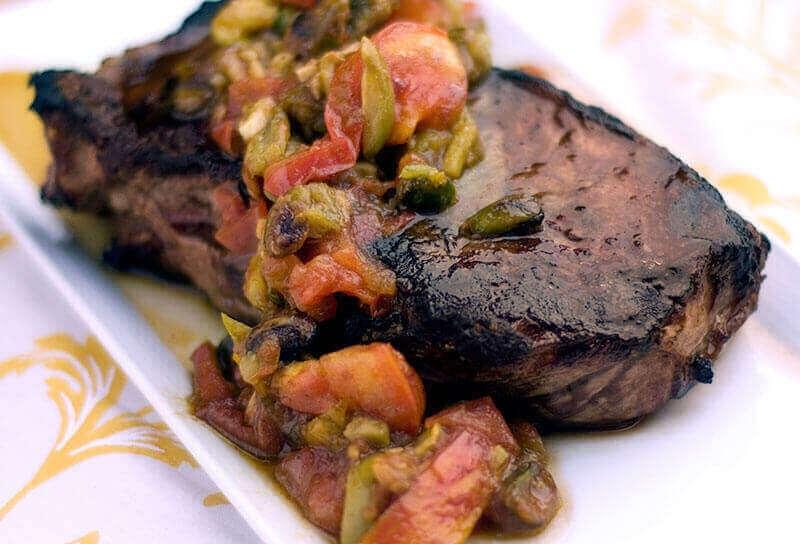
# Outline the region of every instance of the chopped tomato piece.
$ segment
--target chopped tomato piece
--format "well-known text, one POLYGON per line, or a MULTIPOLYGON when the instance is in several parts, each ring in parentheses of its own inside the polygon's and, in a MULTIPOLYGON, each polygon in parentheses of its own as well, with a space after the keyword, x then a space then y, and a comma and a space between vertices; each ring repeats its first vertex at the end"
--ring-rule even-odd
POLYGON ((198 409, 196 415, 243 450, 260 459, 266 459, 277 455, 283 446, 284 440, 280 430, 274 421, 273 421, 263 413, 254 418, 247 418, 246 413, 238 399, 230 398, 212 402, 198 409))
POLYGON ((297 411, 318 415, 324 413, 342 400, 353 408, 384 421, 393 429, 411 433, 418 432, 424 411, 425 403, 423 384, 415 371, 409 366, 402 355, 387 344, 376 343, 364 346, 354 346, 323 356, 318 360, 295 363, 284 368, 272 382, 281 403, 297 411))
POLYGON ((461 17, 455 16, 452 9, 445 0, 400 0, 399 5, 392 16, 391 21, 409 21, 433 25, 448 30, 465 23, 475 21, 480 18, 477 3, 470 1, 461 2, 462 6, 461 17))
POLYGON ((451 25, 449 9, 445 6, 443 0, 400 0, 399 5, 390 19, 394 22, 399 21, 407 21, 433 25, 448 29, 451 25))
POLYGON ((220 225, 215 234, 215 240, 235 255, 250 255, 256 252, 258 243, 256 229, 259 219, 266 215, 266 209, 263 203, 253 204, 248 208, 236 189, 230 184, 223 184, 213 190, 212 199, 220 215, 220 225))
POLYGON ((327 531, 337 533, 340 525, 348 463, 346 455, 342 452, 333 452, 325 448, 310 447, 293 452, 282 458, 275 468, 275 477, 293 499, 301 508, 310 521, 327 531))
POLYGON ((309 148, 298 152, 268 167, 264 174, 264 193, 273 200, 284 194, 292 187, 318 180, 323 180, 350 168, 355 164, 358 154, 358 150, 350 140, 342 137, 336 138, 326 137, 317 141, 309 148))
POLYGON ((361 287, 361 278, 354 272, 340 265, 329 255, 325 254, 314 258, 309 263, 296 266, 293 270, 287 282, 288 291, 295 306, 301 311, 307 314, 317 321, 325 321, 334 317, 337 309, 337 302, 332 296, 337 293, 343 293, 360 298, 367 298, 371 295, 361 287))
POLYGON ((468 0, 463 2, 463 11, 464 19, 466 23, 480 21, 481 17, 478 4, 474 1, 468 0))
POLYGON ((191 356, 194 369, 193 379, 195 396, 198 404, 203 405, 215 401, 232 398, 234 394, 233 386, 224 377, 218 366, 216 350, 211 343, 205 342, 196 349, 191 356))
POLYGON ((325 115, 326 127, 332 136, 343 136, 354 142, 358 149, 360 144, 363 127, 363 115, 361 109, 361 82, 363 71, 363 65, 360 53, 356 52, 347 57, 336 69, 331 81, 329 95, 326 104, 325 115))
POLYGON ((394 502, 378 519, 359 542, 363 544, 404 544, 410 542, 423 542, 431 544, 459 544, 466 541, 482 514, 491 497, 499 487, 499 482, 490 465, 492 445, 482 436, 466 430, 459 433, 454 440, 439 453, 428 468, 417 477, 410 489, 394 502))
POLYGON ((509 454, 516 455, 520 452, 519 446, 503 416, 499 411, 490 397, 485 397, 480 399, 460 403, 444 410, 426 419, 424 427, 429 428, 437 423, 451 432, 457 432, 463 430, 468 430, 487 439, 491 444, 503 446, 509 454))
POLYGON ((432 26, 409 22, 399 22, 387 26, 373 37, 373 41, 386 61, 393 80, 396 100, 395 126, 388 142, 395 145, 407 142, 418 126, 439 129, 448 128, 457 120, 466 103, 468 87, 466 71, 457 49, 443 30, 432 26))
POLYGON ((383 308, 383 302, 395 296, 396 290, 395 278, 392 272, 370 261, 358 248, 350 236, 340 236, 326 249, 307 263, 295 266, 286 283, 288 293, 296 307, 320 322, 332 318, 336 311, 336 301, 333 295, 340 293, 355 297, 363 304, 368 307, 373 315, 378 315, 383 308))
POLYGON ((234 146, 234 139, 236 128, 236 122, 230 119, 224 117, 220 119, 212 122, 210 126, 210 134, 215 143, 226 153, 230 155, 235 155, 234 146))

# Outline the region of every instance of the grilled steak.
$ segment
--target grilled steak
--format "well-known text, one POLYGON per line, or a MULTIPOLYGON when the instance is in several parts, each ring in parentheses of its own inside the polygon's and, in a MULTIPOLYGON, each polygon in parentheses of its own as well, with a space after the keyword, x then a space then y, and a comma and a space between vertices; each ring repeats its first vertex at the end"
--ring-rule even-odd
MULTIPOLYGON (((352 305, 342 304, 336 319, 321 326, 319 351, 357 342, 387 340, 404 353, 426 379, 463 393, 492 394, 498 401, 540 421, 557 426, 614 427, 638 419, 686 392, 694 382, 711 380, 710 361, 754 309, 769 244, 749 223, 727 208, 719 193, 686 164, 601 110, 583 105, 544 81, 511 71, 495 70, 473 93, 470 103, 487 151, 485 159, 458 181, 459 203, 437 217, 419 217, 403 229, 364 248, 398 276, 398 293, 388 314, 374 320, 352 305), (538 233, 476 242, 459 236, 459 225, 480 208, 517 190, 538 193, 545 218, 538 233)), ((212 203, 211 190, 222 183, 241 181, 241 164, 216 150, 207 140, 202 122, 140 116, 137 109, 159 91, 140 84, 140 74, 157 70, 160 62, 201 46, 211 7, 207 6, 175 35, 107 62, 97 75, 48 71, 32 77, 37 96, 32 108, 44 119, 55 162, 42 193, 44 200, 110 216, 116 228, 116 249, 137 264, 182 274, 206 293, 218 308, 243 320, 256 321, 259 314, 243 299, 241 285, 246 259, 230 256, 213 239, 221 214, 212 203)))
POLYGON ((584 105, 544 81, 516 72, 496 70, 474 94, 471 107, 487 148, 487 158, 458 181, 459 203, 436 218, 421 218, 401 233, 378 241, 372 251, 397 274, 399 293, 390 316, 373 321, 356 312, 334 324, 348 341, 390 340, 428 379, 491 394, 544 421, 559 425, 616 426, 650 413, 673 397, 681 396, 696 379, 709 380, 709 361, 755 308, 763 267, 770 242, 728 207, 710 184, 680 160, 599 109, 584 105), (527 237, 475 241, 459 237, 458 228, 468 216, 505 195, 518 191, 539 192, 545 219, 540 231, 527 237))

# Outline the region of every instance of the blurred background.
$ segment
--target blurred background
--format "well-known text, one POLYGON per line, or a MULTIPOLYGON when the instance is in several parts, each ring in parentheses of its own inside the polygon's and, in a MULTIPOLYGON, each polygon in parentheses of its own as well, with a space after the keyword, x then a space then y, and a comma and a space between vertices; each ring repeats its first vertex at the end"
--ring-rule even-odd
MULTIPOLYGON (((522 28, 536 47, 500 57, 501 65, 528 65, 585 101, 601 105, 693 166, 721 191, 729 203, 800 260, 800 178, 797 161, 800 150, 800 0, 487 0, 522 28)), ((0 289, 5 342, 0 342, 0 411, 34 416, 0 418, 0 542, 69 542, 92 544, 103 542, 257 542, 250 529, 90 336, 85 327, 57 295, 41 287, 49 285, 7 233, 0 220, 0 274, 10 275, 0 289), (53 369, 72 372, 70 381, 58 382, 53 369), (23 447, 10 448, 11 438, 23 447)), ((88 0, 0 0, 0 141, 34 181, 43 181, 49 159, 39 120, 26 109, 33 95, 26 85, 30 71, 60 66, 93 71, 102 58, 169 33, 199 4, 199 0, 139 0, 135 2, 88 0)), ((118 282, 180 360, 218 325, 216 316, 196 293, 167 291, 162 285, 119 277, 118 282), (195 323, 192 330, 182 326, 190 314, 195 323)), ((499 50, 513 44, 506 35, 493 35, 499 50)))

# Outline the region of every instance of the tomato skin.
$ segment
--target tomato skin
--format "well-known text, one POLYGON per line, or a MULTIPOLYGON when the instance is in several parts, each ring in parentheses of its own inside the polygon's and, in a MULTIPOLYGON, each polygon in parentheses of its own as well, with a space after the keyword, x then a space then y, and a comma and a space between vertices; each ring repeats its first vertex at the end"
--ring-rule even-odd
POLYGON ((295 266, 288 277, 286 285, 289 296, 296 307, 318 321, 324 321, 335 316, 337 306, 334 295, 340 293, 355 297, 376 317, 386 308, 384 302, 394 297, 396 293, 395 275, 390 271, 372 262, 364 256, 350 236, 342 236, 317 248, 317 254, 309 262, 295 266))
POLYGON ((297 81, 290 78, 278 77, 264 77, 260 78, 248 78, 233 82, 228 88, 228 107, 232 115, 237 116, 241 114, 245 105, 254 103, 262 98, 270 97, 278 101, 290 90, 297 85, 297 81))
POLYGON ((468 430, 460 432, 436 457, 430 466, 416 478, 410 489, 389 506, 361 539, 360 544, 403 544, 411 542, 424 542, 428 544, 460 544, 466 541, 499 484, 489 465, 492 447, 485 438, 468 430))
POLYGON ((235 155, 234 145, 236 128, 236 123, 230 119, 223 118, 217 121, 212 121, 209 130, 212 140, 227 154, 233 156, 235 155))
POLYGON ((327 179, 354 166, 357 158, 358 152, 352 142, 346 138, 332 138, 326 137, 316 142, 309 148, 298 152, 291 156, 268 167, 264 174, 264 192, 270 198, 275 199, 284 194, 293 187, 313 181, 327 179))
POLYGON ((400 0, 398 7, 392 15, 391 21, 409 21, 432 25, 448 30, 463 23, 476 22, 480 17, 478 6, 474 1, 462 1, 463 11, 462 10, 463 21, 458 20, 445 5, 444 0, 400 0))
POLYGON ((236 189, 229 183, 218 186, 212 193, 212 199, 220 215, 220 224, 215 234, 215 240, 235 255, 252 255, 258 250, 258 240, 256 234, 256 227, 259 219, 266 216, 266 206, 262 203, 254 203, 248 208, 236 189))
POLYGON ((402 21, 428 24, 446 28, 450 26, 450 16, 447 9, 441 0, 401 0, 391 19, 394 22, 402 21))
POLYGON ((288 493, 299 505, 308 519, 318 526, 331 533, 337 533, 341 519, 348 460, 344 452, 333 452, 325 448, 307 447, 284 456, 275 468, 275 477, 288 493))
POLYGON ((467 75, 457 50, 444 31, 435 27, 412 22, 397 22, 386 27, 375 35, 373 40, 386 61, 394 83, 396 100, 396 119, 394 129, 388 141, 389 146, 407 142, 418 126, 439 129, 449 128, 457 119, 466 104, 468 88, 467 75))
POLYGON ((425 424, 427 429, 437 423, 452 432, 467 430, 473 433, 484 437, 492 444, 500 445, 509 453, 513 455, 519 454, 520 448, 504 418, 490 397, 486 397, 476 400, 463 402, 450 407, 426 419, 425 424))
POLYGON ((281 403, 297 411, 318 415, 324 413, 340 401, 345 401, 355 409, 385 421, 391 428, 413 434, 419 430, 425 406, 424 388, 418 375, 408 364, 402 355, 387 344, 375 343, 365 346, 361 345, 353 346, 322 356, 319 360, 296 363, 287 367, 277 375, 273 382, 273 386, 281 403))
POLYGON ((197 403, 201 405, 234 397, 234 387, 224 378, 217 364, 217 355, 214 347, 210 342, 206 342, 197 347, 191 356, 194 369, 193 378, 193 387, 197 403))

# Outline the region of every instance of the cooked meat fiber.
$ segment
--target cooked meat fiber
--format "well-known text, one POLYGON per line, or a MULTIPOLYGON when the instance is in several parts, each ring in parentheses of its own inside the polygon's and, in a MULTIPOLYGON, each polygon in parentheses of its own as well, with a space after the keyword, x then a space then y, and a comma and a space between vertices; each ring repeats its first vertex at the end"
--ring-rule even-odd
MULTIPOLYGON (((714 188, 680 160, 600 110, 583 105, 541 79, 497 69, 474 92, 470 103, 487 151, 486 158, 457 181, 459 203, 439 216, 419 217, 400 232, 365 248, 397 274, 399 292, 388 315, 373 320, 353 306, 342 304, 336 319, 322 326, 320 352, 357 342, 390 341, 429 380, 466 394, 491 394, 499 402, 553 426, 608 427, 632 422, 686 392, 693 383, 711 379, 710 361, 755 307, 769 242, 727 206, 714 188), (475 241, 457 235, 462 221, 489 203, 517 191, 539 194, 545 218, 540 230, 531 235, 475 241)), ((159 46, 166 55, 178 55, 198 42, 198 30, 208 19, 196 18, 176 36, 106 63, 98 75, 46 71, 32 78, 37 93, 33 108, 44 120, 55 161, 42 195, 47 201, 110 216, 116 228, 116 243, 135 264, 162 268, 185 277, 207 293, 217 307, 243 320, 256 321, 259 315, 242 297, 241 278, 247 260, 228 255, 212 238, 220 219, 209 194, 218 184, 239 182, 241 164, 226 157, 207 141, 201 122, 135 118, 137 109, 123 108, 122 88, 135 79, 136 67, 157 65, 159 46)))

